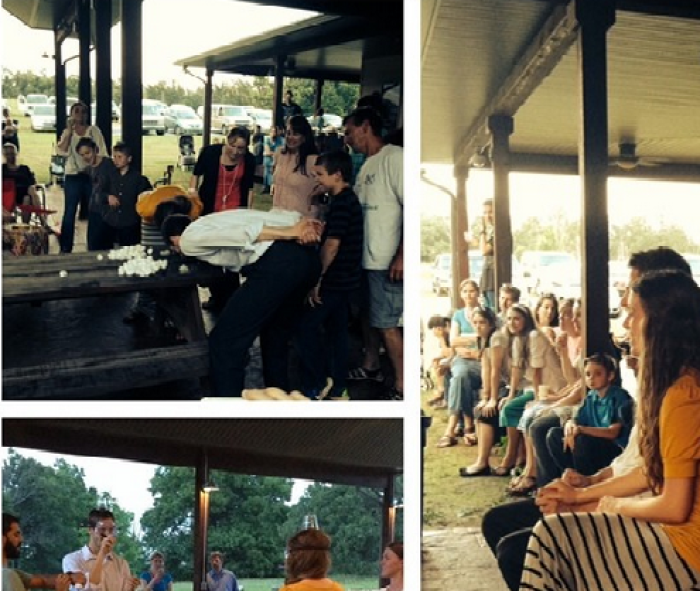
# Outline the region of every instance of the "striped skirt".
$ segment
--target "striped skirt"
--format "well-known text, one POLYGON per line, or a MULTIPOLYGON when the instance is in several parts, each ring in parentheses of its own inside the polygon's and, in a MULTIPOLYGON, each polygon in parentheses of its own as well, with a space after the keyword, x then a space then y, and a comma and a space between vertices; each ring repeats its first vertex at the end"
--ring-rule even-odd
POLYGON ((661 525, 604 513, 568 513, 549 516, 538 522, 534 529, 528 545, 520 589, 554 590, 627 591, 680 591, 700 589, 700 574, 692 569, 677 553, 661 525))

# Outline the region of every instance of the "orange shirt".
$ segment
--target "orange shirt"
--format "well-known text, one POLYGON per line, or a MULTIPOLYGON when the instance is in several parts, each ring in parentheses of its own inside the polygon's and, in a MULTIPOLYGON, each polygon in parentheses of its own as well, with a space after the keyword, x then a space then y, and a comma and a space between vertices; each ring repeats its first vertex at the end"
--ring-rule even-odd
POLYGON ((688 521, 679 525, 665 525, 664 528, 675 549, 693 569, 700 572, 700 373, 693 371, 679 378, 669 389, 662 403, 660 417, 660 441, 665 479, 674 478, 695 478, 695 499, 688 521))

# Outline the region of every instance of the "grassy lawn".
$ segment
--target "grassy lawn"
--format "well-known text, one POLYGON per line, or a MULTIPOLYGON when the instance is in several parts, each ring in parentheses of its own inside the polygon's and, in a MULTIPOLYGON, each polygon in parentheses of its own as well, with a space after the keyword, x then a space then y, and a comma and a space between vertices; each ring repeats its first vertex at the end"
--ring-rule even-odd
MULTIPOLYGON (((436 448, 437 441, 444 433, 447 420, 447 410, 435 410, 426 403, 433 396, 433 392, 422 391, 422 406, 425 414, 432 417, 432 424, 428 432, 427 446, 424 450, 424 528, 429 529, 439 529, 453 527, 478 527, 485 510, 508 500, 504 490, 510 479, 501 477, 489 477, 463 478, 459 477, 459 468, 473 463, 476 457, 476 447, 468 447, 460 440, 457 446, 449 448, 436 448)), ((492 455, 491 462, 492 466, 496 466, 501 459, 492 455)))
MULTIPOLYGON (((332 579, 340 583, 344 587, 346 591, 366 591, 378 589, 378 576, 372 577, 362 577, 342 575, 331 575, 332 579)), ((282 587, 284 583, 281 577, 276 579, 239 579, 239 583, 244 586, 244 591, 270 591, 282 587)), ((173 591, 193 591, 193 587, 192 582, 177 582, 173 584, 173 591)))

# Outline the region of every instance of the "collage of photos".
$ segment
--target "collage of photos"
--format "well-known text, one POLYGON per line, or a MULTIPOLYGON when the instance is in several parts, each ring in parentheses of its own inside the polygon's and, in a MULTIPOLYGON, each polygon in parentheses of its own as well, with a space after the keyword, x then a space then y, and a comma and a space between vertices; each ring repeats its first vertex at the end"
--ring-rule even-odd
POLYGON ((1 0, 3 221, 2 278, 2 591, 637 591, 700 590, 700 4, 692 0, 1 0))

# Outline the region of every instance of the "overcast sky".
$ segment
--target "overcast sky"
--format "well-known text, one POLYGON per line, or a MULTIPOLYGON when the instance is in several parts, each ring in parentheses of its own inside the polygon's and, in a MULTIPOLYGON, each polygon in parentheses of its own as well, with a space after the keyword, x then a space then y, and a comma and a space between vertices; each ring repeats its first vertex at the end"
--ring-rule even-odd
MULTIPOLYGON (((143 78, 145 84, 174 80, 187 87, 194 88, 202 83, 184 74, 181 68, 173 65, 175 61, 313 16, 317 13, 258 5, 229 0, 143 0, 143 78)), ((3 9, 0 13, 2 32, 2 66, 12 70, 44 72, 53 75, 53 63, 42 54, 53 55, 53 32, 31 30, 3 9)), ((113 77, 119 78, 121 74, 121 23, 112 28, 113 77)), ((63 46, 63 60, 78 53, 78 40, 68 39, 63 46)), ((78 59, 67 63, 67 76, 78 75, 78 59)), ((215 82, 225 75, 219 74, 214 77, 215 82)), ((201 70, 193 69, 195 73, 201 74, 201 70)))

